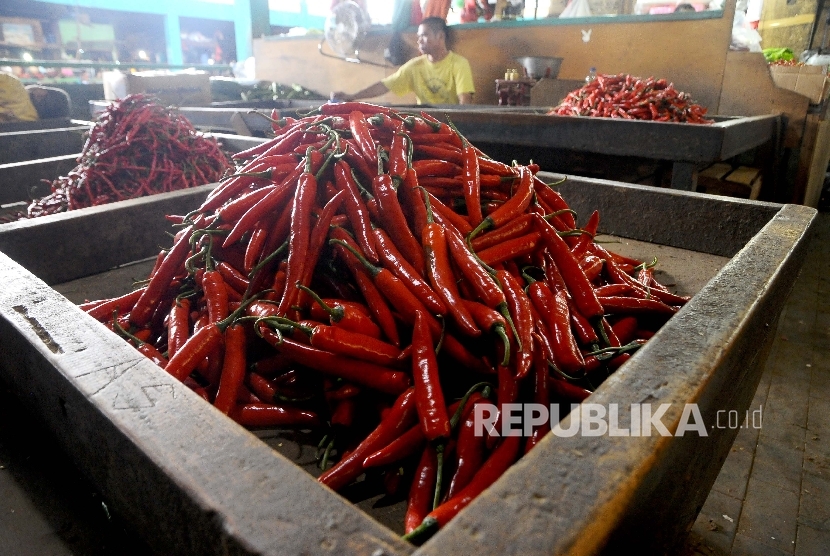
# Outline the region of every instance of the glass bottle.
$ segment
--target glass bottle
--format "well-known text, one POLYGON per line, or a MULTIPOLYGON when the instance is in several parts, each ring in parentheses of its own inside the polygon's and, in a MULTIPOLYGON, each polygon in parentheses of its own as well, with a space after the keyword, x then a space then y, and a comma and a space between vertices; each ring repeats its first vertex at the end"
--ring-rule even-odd
POLYGON ((596 78, 596 69, 595 67, 591 67, 588 74, 585 79, 585 84, 589 83, 595 80, 596 78))

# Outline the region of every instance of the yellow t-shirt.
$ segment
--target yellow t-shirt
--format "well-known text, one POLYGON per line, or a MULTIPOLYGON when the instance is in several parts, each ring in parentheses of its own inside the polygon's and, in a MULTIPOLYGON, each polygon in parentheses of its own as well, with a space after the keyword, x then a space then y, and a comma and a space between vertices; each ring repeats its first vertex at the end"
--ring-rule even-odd
POLYGON ((468 61, 462 56, 450 51, 445 58, 435 63, 430 62, 426 55, 419 56, 405 63, 393 74, 381 81, 389 90, 398 95, 414 92, 419 104, 459 104, 459 99, 458 95, 464 93, 474 93, 474 87, 471 69, 468 61))
POLYGON ((34 121, 38 120, 38 114, 23 84, 15 77, 6 73, 0 72, 0 122, 29 121, 34 121))

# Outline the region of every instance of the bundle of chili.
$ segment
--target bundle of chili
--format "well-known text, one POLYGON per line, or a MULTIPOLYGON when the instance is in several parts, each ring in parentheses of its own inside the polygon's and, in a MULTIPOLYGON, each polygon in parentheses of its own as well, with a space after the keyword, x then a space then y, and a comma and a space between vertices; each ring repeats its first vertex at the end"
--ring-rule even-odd
POLYGON ((479 403, 560 403, 564 408, 581 401, 687 301, 655 280, 653 265, 612 253, 595 241, 600 215, 593 213, 581 228, 562 196, 535 175, 535 166, 508 166, 485 157, 451 129, 424 114, 415 117, 363 102, 322 106, 321 113, 294 120, 273 117, 274 138, 237 156, 244 170, 221 182, 197 211, 173 219, 182 225, 171 251, 161 254, 146 286, 136 294, 84 304, 85 311, 143 348, 147 344, 170 359, 164 369, 243 426, 314 428, 324 435, 321 482, 338 491, 364 474, 394 478, 388 489, 413 474, 405 530, 418 536, 446 523, 525 452, 540 442, 553 424, 534 428, 532 438, 487 438, 473 435, 472 408, 479 403), (451 182, 429 181, 436 172, 451 182))
POLYGON ((569 93, 561 103, 550 111, 547 115, 604 117, 630 119, 703 124, 712 124, 713 120, 705 118, 707 109, 693 101, 687 93, 676 90, 673 84, 663 79, 655 79, 651 77, 643 79, 626 74, 612 75, 601 74, 579 89, 569 93))
POLYGON ((24 218, 30 218, 207 184, 218 181, 230 166, 228 159, 215 140, 198 133, 184 116, 159 104, 151 96, 134 94, 112 104, 102 113, 91 129, 75 169, 51 182, 51 194, 31 202, 24 218))

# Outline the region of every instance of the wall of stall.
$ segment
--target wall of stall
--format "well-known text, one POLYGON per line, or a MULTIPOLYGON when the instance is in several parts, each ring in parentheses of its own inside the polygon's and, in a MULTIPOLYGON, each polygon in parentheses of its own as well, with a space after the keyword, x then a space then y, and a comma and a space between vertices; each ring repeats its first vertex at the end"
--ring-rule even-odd
MULTIPOLYGON (((716 114, 730 39, 735 2, 730 0, 721 14, 703 12, 684 16, 674 14, 647 21, 631 16, 583 20, 545 20, 537 22, 508 22, 456 26, 456 51, 469 59, 473 70, 476 88, 475 103, 497 104, 494 79, 503 77, 506 67, 517 67, 514 57, 531 55, 564 57, 559 79, 583 79, 591 66, 601 73, 629 73, 644 77, 651 76, 668 78, 680 89, 689 92, 695 99, 716 114)), ((319 51, 321 36, 301 37, 266 37, 253 42, 257 78, 298 84, 325 94, 334 89, 354 92, 393 72, 397 68, 352 63, 324 56, 319 51)), ((375 29, 360 45, 359 55, 362 60, 384 63, 383 51, 389 44, 391 33, 375 29)), ((414 103, 414 97, 399 97, 389 94, 378 99, 385 102, 414 103)), ((409 29, 403 37, 412 54, 416 54, 414 29, 409 29)), ((333 54, 323 42, 322 53, 333 54)))

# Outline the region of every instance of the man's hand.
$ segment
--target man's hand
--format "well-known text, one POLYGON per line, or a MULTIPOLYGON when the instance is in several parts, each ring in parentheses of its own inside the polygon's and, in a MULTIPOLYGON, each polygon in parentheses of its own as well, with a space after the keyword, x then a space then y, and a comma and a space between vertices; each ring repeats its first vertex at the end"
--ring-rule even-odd
POLYGON ((473 93, 462 93, 458 95, 459 99, 459 104, 472 104, 473 102, 473 93))

